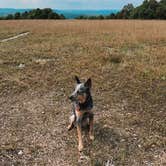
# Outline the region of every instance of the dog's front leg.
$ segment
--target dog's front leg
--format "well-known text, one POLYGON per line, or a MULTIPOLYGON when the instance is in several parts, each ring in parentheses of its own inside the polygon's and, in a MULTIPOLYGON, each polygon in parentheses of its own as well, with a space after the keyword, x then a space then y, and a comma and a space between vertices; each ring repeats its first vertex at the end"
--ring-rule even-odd
POLYGON ((68 130, 69 131, 74 128, 75 116, 76 115, 71 115, 69 120, 70 122, 70 123, 67 128, 68 130))
POLYGON ((90 123, 89 121, 90 124, 89 133, 90 140, 94 140, 94 135, 93 126, 94 116, 92 112, 91 112, 89 116, 90 123))
POLYGON ((80 153, 83 149, 83 147, 82 134, 81 123, 78 123, 77 126, 78 142, 78 149, 80 153))
POLYGON ((78 141, 78 150, 81 152, 83 150, 83 146, 82 133, 82 127, 81 122, 82 124, 82 118, 83 114, 80 110, 76 110, 76 115, 77 121, 76 119, 77 127, 78 141))

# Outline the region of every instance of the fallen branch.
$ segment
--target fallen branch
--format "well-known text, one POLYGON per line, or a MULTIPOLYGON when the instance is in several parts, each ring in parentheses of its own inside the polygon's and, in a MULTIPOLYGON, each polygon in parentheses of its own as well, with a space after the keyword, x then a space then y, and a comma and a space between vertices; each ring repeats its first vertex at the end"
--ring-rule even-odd
POLYGON ((24 32, 26 33, 22 33, 12 37, 5 39, 1 40, 0 42, 5 42, 16 39, 20 37, 22 37, 27 35, 31 32, 24 32))

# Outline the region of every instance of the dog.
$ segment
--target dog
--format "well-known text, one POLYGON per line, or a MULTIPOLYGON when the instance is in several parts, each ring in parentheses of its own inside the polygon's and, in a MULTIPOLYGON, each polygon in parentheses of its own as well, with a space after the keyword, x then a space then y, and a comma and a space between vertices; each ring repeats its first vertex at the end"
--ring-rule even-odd
POLYGON ((75 75, 76 84, 75 88, 73 92, 69 97, 69 98, 72 102, 73 105, 72 114, 70 117, 70 123, 68 127, 68 130, 70 130, 74 128, 75 127, 77 128, 78 140, 78 149, 80 153, 83 149, 82 131, 82 127, 86 125, 90 126, 89 127, 89 136, 90 140, 94 140, 94 136, 93 125, 94 115, 92 111, 93 105, 93 100, 91 94, 91 92, 92 82, 90 77, 86 82, 82 83, 78 77, 76 76, 75 75))

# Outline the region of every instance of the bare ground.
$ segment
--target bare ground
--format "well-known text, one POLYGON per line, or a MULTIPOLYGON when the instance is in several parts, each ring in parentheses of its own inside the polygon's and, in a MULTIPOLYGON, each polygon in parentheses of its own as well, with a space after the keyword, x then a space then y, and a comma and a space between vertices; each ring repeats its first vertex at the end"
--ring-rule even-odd
POLYGON ((5 43, 0 43, 0 144, 0 161, 1 165, 66 165, 92 165, 96 166, 103 165, 127 165, 131 166, 150 165, 162 165, 166 164, 166 111, 166 87, 166 59, 165 55, 166 49, 166 42, 165 33, 166 23, 162 21, 98 21, 91 22, 87 21, 0 21, 0 38, 27 31, 31 32, 29 36, 5 43), (71 107, 70 103, 67 98, 71 91, 74 85, 73 76, 76 74, 85 79, 92 76, 93 84, 93 94, 95 106, 94 110, 95 114, 95 142, 89 142, 85 135, 84 139, 85 143, 85 149, 82 155, 83 159, 81 162, 80 157, 77 151, 77 140, 76 131, 67 132, 66 128, 71 107))

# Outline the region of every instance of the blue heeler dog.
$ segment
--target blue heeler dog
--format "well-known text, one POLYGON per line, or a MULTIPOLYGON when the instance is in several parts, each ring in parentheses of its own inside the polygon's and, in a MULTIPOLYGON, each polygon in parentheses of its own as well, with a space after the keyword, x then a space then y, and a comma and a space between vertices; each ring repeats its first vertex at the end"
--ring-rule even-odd
POLYGON ((78 135, 78 150, 81 152, 83 149, 82 132, 82 128, 85 124, 89 126, 89 134, 90 140, 94 140, 93 127, 93 118, 94 116, 92 110, 93 106, 93 102, 91 94, 91 90, 92 82, 90 78, 84 83, 81 82, 77 76, 75 76, 76 83, 77 83, 74 91, 70 96, 69 98, 72 102, 73 105, 72 114, 70 118, 70 123, 68 127, 68 130, 70 130, 74 127, 76 126, 78 135))

